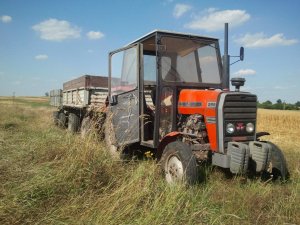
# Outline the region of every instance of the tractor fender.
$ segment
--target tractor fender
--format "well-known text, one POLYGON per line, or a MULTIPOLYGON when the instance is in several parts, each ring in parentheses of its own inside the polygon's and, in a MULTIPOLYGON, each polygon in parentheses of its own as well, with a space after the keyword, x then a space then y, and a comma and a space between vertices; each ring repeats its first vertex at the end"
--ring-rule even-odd
POLYGON ((177 131, 172 131, 174 132, 171 132, 164 136, 160 142, 157 148, 157 160, 159 161, 166 146, 170 143, 176 141, 179 136, 182 136, 182 133, 177 131))
POLYGON ((259 138, 263 136, 270 135, 270 133, 268 132, 259 132, 257 133, 256 134, 256 140, 259 141, 261 140, 259 138))

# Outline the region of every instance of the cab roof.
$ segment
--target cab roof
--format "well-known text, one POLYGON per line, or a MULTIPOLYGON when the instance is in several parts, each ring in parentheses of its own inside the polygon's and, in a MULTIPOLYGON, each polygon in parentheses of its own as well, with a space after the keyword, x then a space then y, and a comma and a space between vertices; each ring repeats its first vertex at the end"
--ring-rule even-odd
POLYGON ((199 39, 204 39, 213 41, 217 41, 218 39, 216 38, 204 36, 196 35, 197 34, 184 33, 176 32, 165 30, 154 30, 150 32, 137 39, 132 42, 129 43, 125 46, 133 45, 131 44, 141 43, 156 36, 157 34, 164 35, 176 36, 181 37, 185 37, 199 39))

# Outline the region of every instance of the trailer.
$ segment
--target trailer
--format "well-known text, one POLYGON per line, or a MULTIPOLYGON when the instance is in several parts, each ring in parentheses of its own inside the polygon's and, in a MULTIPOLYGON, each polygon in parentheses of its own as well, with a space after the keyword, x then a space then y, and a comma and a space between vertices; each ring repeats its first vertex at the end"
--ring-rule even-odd
POLYGON ((85 134, 91 126, 93 120, 101 121, 104 119, 108 93, 108 77, 100 76, 85 75, 78 78, 68 81, 63 84, 63 89, 61 93, 62 99, 61 103, 58 108, 58 110, 54 112, 53 116, 54 116, 55 123, 62 127, 66 127, 70 131, 74 133, 80 130, 85 134))
POLYGON ((58 107, 62 105, 62 89, 53 89, 55 90, 51 90, 50 93, 50 105, 53 106, 58 107))

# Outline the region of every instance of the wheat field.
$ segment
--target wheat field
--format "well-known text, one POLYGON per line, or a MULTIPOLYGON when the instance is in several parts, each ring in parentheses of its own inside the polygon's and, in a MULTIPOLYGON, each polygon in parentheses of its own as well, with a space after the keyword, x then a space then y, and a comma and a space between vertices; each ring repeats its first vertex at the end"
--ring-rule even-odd
POLYGON ((300 155, 300 112, 293 111, 258 110, 258 131, 267 131, 272 134, 263 138, 277 144, 285 154, 291 176, 287 183, 264 183, 259 178, 246 180, 239 177, 229 177, 221 170, 210 166, 206 166, 203 174, 204 182, 190 187, 180 186, 168 186, 165 182, 155 161, 151 160, 144 160, 136 162, 125 162, 113 160, 107 152, 104 143, 98 139, 95 133, 84 139, 60 129, 52 124, 51 115, 52 108, 24 99, 18 103, 2 98, 0 104, 0 224, 148 224, 277 224, 300 224, 300 169, 299 165, 300 155))

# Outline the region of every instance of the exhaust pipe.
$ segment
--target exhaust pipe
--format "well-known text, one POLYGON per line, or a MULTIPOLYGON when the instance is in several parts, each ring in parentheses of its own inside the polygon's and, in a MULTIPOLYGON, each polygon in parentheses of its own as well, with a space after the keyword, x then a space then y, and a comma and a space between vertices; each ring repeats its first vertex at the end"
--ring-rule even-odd
POLYGON ((230 57, 228 53, 228 23, 225 23, 224 41, 224 48, 223 65, 223 89, 227 89, 229 90, 230 71, 230 57))

